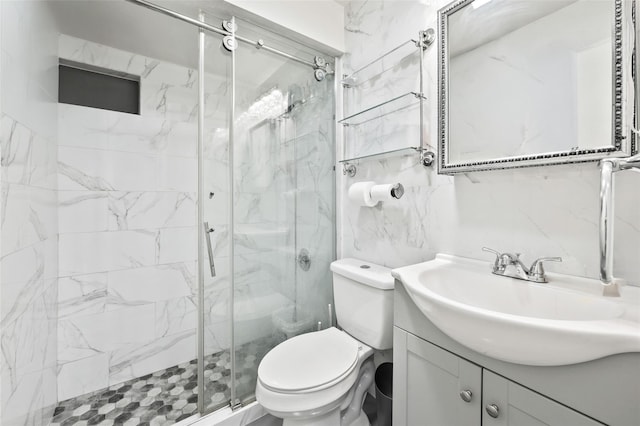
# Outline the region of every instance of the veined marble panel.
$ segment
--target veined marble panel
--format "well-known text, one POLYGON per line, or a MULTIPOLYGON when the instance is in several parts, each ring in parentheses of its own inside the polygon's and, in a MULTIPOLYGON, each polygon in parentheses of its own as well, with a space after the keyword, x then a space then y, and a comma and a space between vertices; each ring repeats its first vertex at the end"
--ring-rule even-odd
POLYGON ((157 158, 157 173, 158 179, 156 187, 161 190, 172 191, 191 192, 195 193, 197 185, 197 160, 194 158, 162 156, 157 158))
POLYGON ((75 316, 81 316, 105 312, 107 297, 107 273, 99 273, 97 274, 92 274, 63 277, 58 280, 58 315, 60 319, 75 316))
POLYGON ((3 378, 2 385, 2 402, 1 409, 3 426, 38 426, 49 423, 53 413, 54 408, 57 403, 57 383, 56 368, 52 367, 43 370, 16 377, 3 378))
POLYGON ((186 297, 191 297, 195 295, 195 265, 193 259, 191 262, 170 264, 108 272, 108 291, 106 305, 106 310, 118 310, 128 306, 137 306, 160 302, 176 301, 186 297))
POLYGON ((46 262, 45 255, 46 243, 40 242, 27 247, 4 256, 0 259, 1 265, 2 293, 3 300, 9 299, 10 289, 10 285, 16 283, 20 285, 32 281, 35 277, 44 275, 46 262))
POLYGON ((195 227, 196 213, 196 194, 187 192, 154 192, 150 191, 140 192, 122 192, 117 191, 108 193, 108 222, 108 230, 145 229, 179 227, 195 227))
POLYGON ((75 105, 60 103, 58 110, 59 131, 58 138, 58 146, 74 147, 78 148, 108 150, 110 147, 110 129, 116 125, 118 118, 124 114, 112 111, 75 105))
POLYGON ((2 46, 1 52, 3 68, 2 85, 2 112, 12 117, 47 140, 55 140, 57 135, 56 113, 57 103, 57 27, 50 13, 42 3, 33 2, 7 1, 4 6, 1 25, 3 29, 2 46), (38 34, 34 33, 33 28, 38 28, 38 34))
POLYGON ((194 296, 186 296, 156 303, 156 310, 155 314, 156 318, 156 337, 164 337, 191 330, 197 329, 197 298, 194 296))
POLYGON ((59 39, 59 54, 62 58, 141 76, 143 78, 152 81, 190 88, 195 87, 197 79, 194 71, 177 65, 149 58, 136 54, 62 34, 59 39))
POLYGON ((84 316, 78 316, 62 319, 58 322, 58 362, 63 363, 89 357, 100 353, 111 352, 126 346, 153 341, 155 334, 155 305, 151 303, 143 305, 127 307, 84 316))
POLYGON ((158 83, 150 81, 143 81, 141 85, 141 108, 143 116, 156 117, 177 122, 186 122, 197 123, 198 92, 196 88, 181 86, 176 86, 163 82, 158 83))
POLYGON ((0 115, 0 179, 2 183, 0 245, 2 249, 0 256, 0 422, 4 426, 37 426, 48 424, 57 401, 55 365, 56 361, 57 229, 56 185, 57 151, 57 67, 56 46, 57 30, 46 5, 41 2, 6 1, 0 3, 0 25, 2 32, 0 51, 2 70, 0 81, 2 100, 0 115))
POLYGON ((6 184, 2 183, 2 216, 1 220, 2 240, 2 256, 9 254, 46 239, 55 234, 57 223, 57 218, 55 206, 55 192, 50 190, 21 184, 6 184))
POLYGON ((64 234, 78 232, 100 232, 109 230, 109 198, 110 192, 104 191, 58 191, 58 219, 59 233, 64 234))
POLYGON ((96 390, 108 387, 109 358, 107 353, 98 353, 97 355, 65 363, 59 365, 57 378, 58 382, 58 399, 61 401, 80 395, 86 394, 96 390))
POLYGON ((184 227, 182 228, 164 228, 159 231, 159 236, 157 240, 157 250, 156 255, 157 263, 162 264, 180 262, 187 262, 197 260, 197 235, 195 227, 184 227))
MULTIPOLYGON (((24 319, 24 315, 32 313, 32 304, 42 296, 47 290, 45 284, 48 283, 44 278, 44 267, 43 258, 36 255, 36 259, 26 258, 30 261, 35 260, 34 268, 26 270, 25 276, 28 278, 24 281, 3 282, 2 295, 2 299, 0 302, 0 309, 2 314, 0 317, 0 324, 3 328, 3 338, 8 335, 8 328, 4 329, 19 320, 24 319)), ((45 315, 44 311, 41 315, 45 315)))
POLYGON ((298 269, 297 273, 296 288, 297 299, 296 304, 299 310, 314 319, 314 326, 317 321, 321 321, 325 328, 328 324, 329 320, 328 316, 328 304, 333 302, 332 274, 329 268, 330 263, 334 260, 333 255, 329 257, 314 256, 309 272, 298 269), (319 303, 324 300, 327 303, 319 303))
POLYGON ((240 192, 236 194, 235 199, 235 211, 234 211, 236 222, 243 225, 257 224, 256 229, 261 225, 266 229, 271 224, 277 226, 279 221, 282 222, 286 221, 286 217, 278 214, 281 201, 280 194, 270 191, 259 193, 240 192))
MULTIPOLYGON (((640 258, 640 224, 640 202, 632 196, 623 197, 617 197, 615 209, 616 214, 615 233, 614 239, 617 246, 623 248, 616 251, 614 258, 614 271, 616 276, 621 277, 625 277, 627 282, 640 286, 640 262, 636 261, 640 258)), ((618 173, 616 177, 616 191, 619 193, 632 194, 637 193, 638 178, 640 180, 640 173, 629 170, 624 172, 618 173)))
POLYGON ((175 122, 158 117, 143 116, 90 108, 74 105, 60 104, 59 119, 61 124, 60 129, 60 146, 119 151, 155 155, 164 155, 196 158, 197 128, 196 123, 175 122))
POLYGON ((157 66, 158 61, 149 61, 142 56, 109 47, 63 34, 59 36, 58 47, 58 53, 61 58, 128 73, 136 75, 140 75, 147 69, 151 69, 157 66))
POLYGON ((159 338, 143 343, 133 342, 114 351, 110 354, 109 367, 109 384, 112 385, 156 371, 165 367, 189 361, 196 357, 196 330, 192 329, 180 333, 159 338))
POLYGON ((297 188, 319 191, 332 189, 334 182, 334 148, 330 142, 333 140, 333 135, 323 130, 319 131, 313 131, 297 138, 297 152, 296 167, 298 167, 297 180, 297 188))
POLYGON ((3 306, 3 311, 8 311, 0 323, 2 330, 0 341, 2 348, 2 361, 7 373, 12 377, 19 377, 29 373, 40 371, 55 365, 56 341, 55 334, 56 324, 55 309, 51 309, 56 303, 50 298, 55 295, 57 288, 55 281, 37 280, 26 285, 23 290, 10 308, 3 306))
POLYGON ((8 116, 3 114, 0 120, 0 146, 2 150, 2 182, 24 184, 29 184, 31 180, 31 151, 35 134, 29 129, 8 116))
MULTIPOLYGON (((236 224, 234 235, 235 252, 238 255, 244 255, 272 250, 273 248, 290 246, 292 242, 291 237, 293 234, 293 223, 278 224, 268 223, 262 223, 258 224, 236 224)), ((294 222, 292 218, 289 222, 294 222)))
POLYGON ((156 249, 158 238, 158 232, 154 230, 137 230, 135 231, 124 231, 84 233, 61 234, 59 238, 59 272, 61 277, 99 272, 111 271, 152 265, 156 264, 156 249))
POLYGON ((61 146, 59 150, 59 179, 58 184, 60 190, 120 191, 143 191, 155 188, 158 181, 156 162, 156 157, 142 154, 79 148, 61 146))

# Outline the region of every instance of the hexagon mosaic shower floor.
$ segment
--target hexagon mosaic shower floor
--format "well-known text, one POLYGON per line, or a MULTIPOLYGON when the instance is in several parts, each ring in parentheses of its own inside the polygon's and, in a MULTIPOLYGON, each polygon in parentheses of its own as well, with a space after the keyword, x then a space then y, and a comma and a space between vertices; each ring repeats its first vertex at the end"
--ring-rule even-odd
MULTIPOLYGON (((91 393, 60 402, 55 410, 51 426, 87 426, 91 425, 108 426, 161 426, 173 424, 196 414, 198 397, 197 378, 197 360, 181 364, 91 393)), ((205 385, 208 408, 216 407, 230 398, 230 357, 227 351, 205 357, 205 385)), ((240 367, 236 373, 238 394, 251 393, 256 381, 257 364, 274 343, 262 341, 248 344, 238 350, 237 363, 240 367)))

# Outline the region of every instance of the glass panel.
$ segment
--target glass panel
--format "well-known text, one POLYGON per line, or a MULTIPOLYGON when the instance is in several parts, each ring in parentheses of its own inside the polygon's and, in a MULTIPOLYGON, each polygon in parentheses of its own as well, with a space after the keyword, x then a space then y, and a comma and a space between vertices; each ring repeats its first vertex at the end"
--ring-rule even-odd
MULTIPOLYGON (((290 337, 316 329, 319 320, 325 328, 328 324, 328 305, 331 300, 331 282, 328 265, 334 258, 334 174, 333 75, 320 82, 315 80, 312 68, 245 44, 240 44, 236 52, 236 96, 233 144, 234 162, 234 243, 233 326, 235 378, 235 394, 239 403, 253 401, 259 361, 272 347, 290 337), (310 267, 306 270, 297 265, 296 258, 303 250, 309 255, 310 267)), ((272 46, 312 60, 314 52, 303 52, 303 47, 280 41, 260 30, 253 38, 262 38, 272 46)), ((248 24, 239 22, 239 33, 248 37, 248 24)))
MULTIPOLYGON (((201 326, 200 355, 202 359, 201 379, 198 388, 202 389, 201 412, 208 413, 228 404, 231 396, 231 313, 230 304, 231 296, 229 228, 229 203, 230 199, 229 168, 229 113, 231 106, 232 62, 230 53, 221 48, 221 36, 206 33, 204 43, 204 103, 202 161, 201 167, 202 179, 199 197, 202 217, 199 230, 202 234, 200 250, 200 272, 202 279, 201 310, 200 314, 201 326), (207 236, 210 238, 210 243, 216 275, 212 274, 207 236)), ((217 19, 208 14, 206 18, 211 22, 217 19)))

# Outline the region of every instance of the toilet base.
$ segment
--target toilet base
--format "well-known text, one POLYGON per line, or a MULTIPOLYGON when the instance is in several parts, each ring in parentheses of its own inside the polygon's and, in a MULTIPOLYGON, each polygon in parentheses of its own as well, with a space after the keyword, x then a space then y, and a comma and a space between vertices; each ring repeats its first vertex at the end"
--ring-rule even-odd
POLYGON ((308 418, 285 418, 282 425, 285 426, 359 426, 371 426, 367 416, 364 411, 361 410, 359 417, 349 424, 341 424, 340 419, 341 412, 337 409, 321 416, 308 418))

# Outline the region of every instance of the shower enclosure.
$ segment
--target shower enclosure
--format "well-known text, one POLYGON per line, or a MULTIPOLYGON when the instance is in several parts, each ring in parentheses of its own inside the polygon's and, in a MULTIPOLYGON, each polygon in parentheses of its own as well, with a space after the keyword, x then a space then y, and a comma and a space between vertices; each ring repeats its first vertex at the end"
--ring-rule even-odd
POLYGON ((140 0, 58 1, 0 1, 2 67, 0 71, 0 121, 2 204, 0 337, 1 425, 7 425, 138 424, 170 424, 226 406, 236 408, 253 401, 258 364, 266 352, 279 342, 298 334, 330 326, 332 296, 329 263, 335 258, 334 83, 329 56, 238 18, 205 2, 162 2, 163 7, 140 0), (121 93, 94 81, 119 79, 134 87, 127 112, 102 104, 121 93))
POLYGON ((201 180, 199 197, 202 228, 199 257, 202 296, 201 376, 200 388, 205 390, 201 402, 204 413, 226 404, 237 406, 253 400, 258 364, 267 351, 283 340, 298 334, 329 326, 332 295, 329 264, 334 258, 334 139, 333 135, 334 79, 313 61, 315 52, 270 33, 267 46, 264 30, 230 18, 221 27, 243 34, 241 41, 232 42, 230 36, 221 36, 201 28, 204 108, 201 180), (220 363, 226 363, 234 374, 220 379, 220 363), (224 81, 214 79, 216 69, 227 70, 224 81), (271 50, 294 52, 299 56, 291 58, 271 50))

